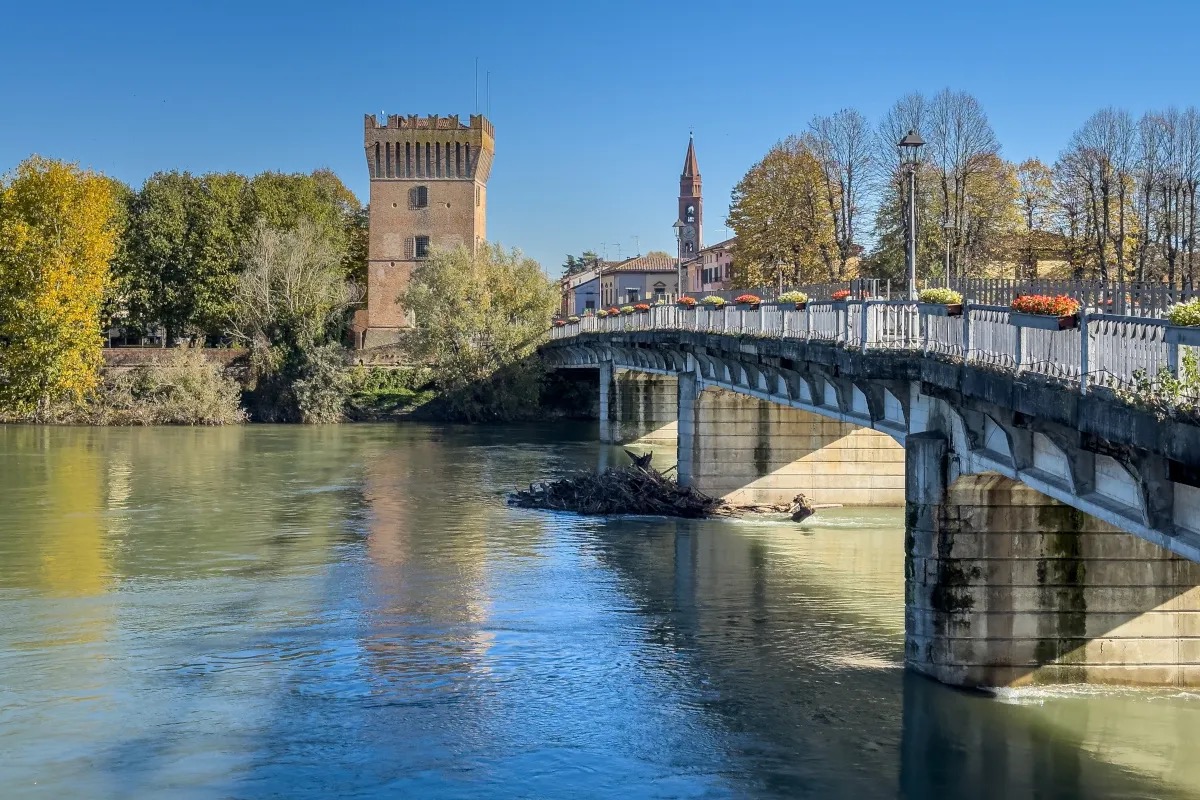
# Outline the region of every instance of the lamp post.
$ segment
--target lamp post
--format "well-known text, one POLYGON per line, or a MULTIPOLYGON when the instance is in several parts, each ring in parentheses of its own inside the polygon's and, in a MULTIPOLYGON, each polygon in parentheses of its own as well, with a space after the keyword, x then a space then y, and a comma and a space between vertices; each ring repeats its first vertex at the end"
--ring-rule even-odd
POLYGON ((780 258, 776 258, 777 280, 778 287, 777 292, 777 298, 784 293, 783 270, 784 261, 780 258))
POLYGON ((916 182, 916 174, 919 161, 918 151, 926 142, 911 128, 898 144, 901 166, 907 171, 908 179, 906 241, 906 266, 908 290, 908 298, 911 302, 917 299, 916 282, 916 200, 915 196, 916 182))
POLYGON ((682 233, 684 225, 678 218, 673 224, 674 231, 677 243, 677 273, 676 300, 683 295, 682 270, 682 233))

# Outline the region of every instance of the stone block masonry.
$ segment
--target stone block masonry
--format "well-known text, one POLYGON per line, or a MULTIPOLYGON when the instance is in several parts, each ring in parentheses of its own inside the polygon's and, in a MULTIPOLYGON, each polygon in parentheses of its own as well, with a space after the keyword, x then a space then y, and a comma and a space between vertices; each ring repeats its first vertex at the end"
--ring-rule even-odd
POLYGON ((1050 683, 1078 683, 1200 686, 1200 566, 1004 477, 990 474, 962 476, 946 487, 944 439, 921 435, 910 437, 906 549, 906 661, 913 669, 947 683, 971 688, 1050 683))
POLYGON ((800 493, 817 503, 835 503, 858 506, 895 506, 904 502, 904 450, 893 438, 879 432, 721 389, 707 388, 685 399, 684 391, 694 392, 695 380, 681 383, 679 442, 680 476, 699 490, 740 503, 785 503, 800 493))

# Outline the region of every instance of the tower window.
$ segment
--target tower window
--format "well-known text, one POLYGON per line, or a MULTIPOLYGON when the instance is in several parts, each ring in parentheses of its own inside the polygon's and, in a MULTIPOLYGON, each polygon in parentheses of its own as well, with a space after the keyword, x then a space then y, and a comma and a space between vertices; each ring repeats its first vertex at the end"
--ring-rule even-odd
POLYGON ((690 242, 686 242, 684 245, 684 252, 689 254, 693 252, 693 244, 690 242))
POLYGON ((429 203, 429 192, 427 186, 417 186, 412 189, 411 194, 411 207, 415 209, 424 208, 428 207, 429 203))
POLYGON ((427 236, 417 236, 415 239, 415 259, 425 259, 429 257, 430 243, 430 238, 427 236))
POLYGON ((692 204, 686 207, 685 221, 689 223, 695 223, 695 208, 692 204))

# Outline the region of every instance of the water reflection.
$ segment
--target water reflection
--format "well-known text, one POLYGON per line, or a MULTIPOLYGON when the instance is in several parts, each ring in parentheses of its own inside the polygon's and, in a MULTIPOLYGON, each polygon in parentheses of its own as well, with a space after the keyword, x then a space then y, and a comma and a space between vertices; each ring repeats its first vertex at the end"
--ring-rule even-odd
POLYGON ((250 426, 225 430, 0 429, 0 777, 7 797, 970 797, 1185 797, 1200 791, 1200 771, 1187 748, 1200 731, 1200 702, 1168 693, 1019 692, 998 701, 958 693, 903 673, 903 537, 899 512, 835 512, 805 523, 589 519, 508 509, 502 491, 565 470, 625 461, 618 448, 598 448, 588 427, 477 429, 371 426, 300 428, 250 426))

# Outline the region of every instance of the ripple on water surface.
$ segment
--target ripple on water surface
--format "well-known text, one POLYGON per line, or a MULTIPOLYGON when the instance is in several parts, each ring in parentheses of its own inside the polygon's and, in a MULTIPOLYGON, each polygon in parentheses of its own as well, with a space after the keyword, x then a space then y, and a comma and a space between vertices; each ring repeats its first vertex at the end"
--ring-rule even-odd
POLYGON ((503 491, 555 473, 617 461, 620 452, 594 445, 589 427, 467 429, 376 426, 315 428, 249 426, 225 430, 0 429, 0 753, 3 797, 189 798, 330 797, 1019 797, 1186 797, 1200 792, 1200 768, 1190 753, 1200 707, 1191 694, 1067 690, 1014 692, 993 700, 956 693, 903 672, 903 532, 900 511, 836 510, 798 525, 779 520, 687 521, 640 518, 589 519, 506 508, 503 491))

